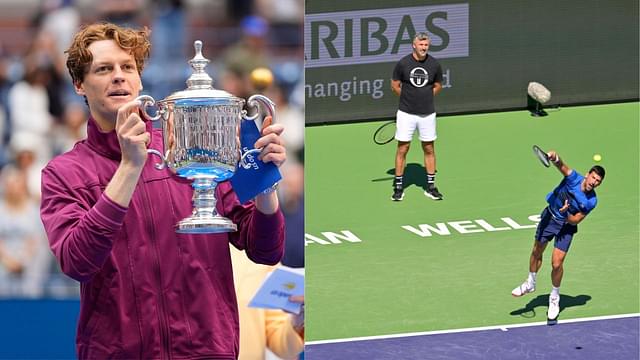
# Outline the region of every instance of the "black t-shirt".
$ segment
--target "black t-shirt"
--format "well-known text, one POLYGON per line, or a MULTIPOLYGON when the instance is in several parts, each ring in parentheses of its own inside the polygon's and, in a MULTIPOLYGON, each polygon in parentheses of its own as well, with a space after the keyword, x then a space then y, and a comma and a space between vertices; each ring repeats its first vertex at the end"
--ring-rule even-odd
POLYGON ((422 61, 417 61, 413 56, 413 54, 409 54, 398 61, 394 69, 392 79, 401 81, 401 93, 399 103, 399 110, 407 113, 419 115, 428 115, 435 112, 433 92, 433 84, 436 82, 442 83, 442 70, 440 64, 433 56, 429 55, 422 61))

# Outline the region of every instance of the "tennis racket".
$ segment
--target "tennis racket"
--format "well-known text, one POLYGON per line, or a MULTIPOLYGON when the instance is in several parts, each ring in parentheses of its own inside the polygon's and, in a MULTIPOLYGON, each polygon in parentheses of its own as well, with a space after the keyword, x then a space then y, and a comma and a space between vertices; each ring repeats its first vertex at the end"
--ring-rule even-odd
POLYGON ((392 120, 381 125, 375 132, 373 136, 374 142, 379 145, 383 145, 390 142, 394 139, 396 130, 396 121, 392 120))
POLYGON ((549 167, 551 162, 546 152, 536 145, 533 145, 533 151, 536 156, 541 162, 545 167, 549 167))

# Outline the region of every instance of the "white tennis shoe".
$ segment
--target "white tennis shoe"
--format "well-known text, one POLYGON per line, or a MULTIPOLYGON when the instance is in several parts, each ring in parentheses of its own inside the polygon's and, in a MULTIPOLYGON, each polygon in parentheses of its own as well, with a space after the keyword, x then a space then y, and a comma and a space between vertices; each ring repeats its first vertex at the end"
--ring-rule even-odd
POLYGON ((559 304, 560 300, 560 296, 555 297, 551 295, 549 297, 549 304, 547 316, 549 320, 554 320, 558 317, 560 310, 559 304))
POLYGON ((528 281, 524 281, 521 285, 512 290, 512 295, 515 297, 519 297, 524 295, 535 291, 535 284, 528 283, 530 282, 528 281))

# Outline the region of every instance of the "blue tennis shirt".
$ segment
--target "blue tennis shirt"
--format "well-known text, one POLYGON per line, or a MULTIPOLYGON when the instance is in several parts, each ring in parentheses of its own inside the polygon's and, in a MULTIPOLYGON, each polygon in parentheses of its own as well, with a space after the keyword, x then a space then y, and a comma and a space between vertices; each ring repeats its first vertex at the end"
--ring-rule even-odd
POLYGON ((564 178, 561 182, 553 191, 548 194, 546 198, 549 205, 549 210, 556 219, 566 221, 568 213, 575 214, 580 212, 586 215, 596 207, 597 201, 595 190, 585 193, 581 190, 581 184, 585 177, 573 170, 570 174, 564 178), (560 212, 559 209, 564 206, 565 199, 569 199, 569 210, 566 212, 560 212))

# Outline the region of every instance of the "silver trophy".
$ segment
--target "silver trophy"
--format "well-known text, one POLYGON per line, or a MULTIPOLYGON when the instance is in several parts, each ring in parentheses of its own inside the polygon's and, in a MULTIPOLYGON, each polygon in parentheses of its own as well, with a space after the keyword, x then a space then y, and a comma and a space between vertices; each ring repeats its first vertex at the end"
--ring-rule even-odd
POLYGON ((252 95, 247 101, 248 107, 256 110, 250 117, 243 108, 245 101, 224 91, 213 88, 211 77, 203 70, 210 61, 202 56, 202 41, 194 41, 195 55, 189 62, 193 72, 187 81, 188 88, 174 93, 162 100, 156 102, 151 96, 145 95, 138 97, 145 116, 154 121, 162 118, 162 125, 164 144, 164 155, 153 149, 147 149, 148 153, 158 156, 163 161, 155 166, 162 170, 166 165, 179 176, 193 181, 193 214, 178 223, 176 231, 180 233, 219 233, 237 231, 237 226, 231 220, 218 214, 216 210, 215 190, 218 183, 230 179, 233 175, 238 164, 246 168, 251 166, 244 161, 247 156, 262 150, 252 149, 242 154, 239 139, 240 125, 243 120, 254 121, 261 117, 261 108, 265 115, 275 116, 275 104, 264 95, 252 95), (148 116, 147 107, 155 105, 157 109, 156 116, 148 116))

